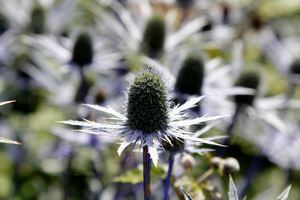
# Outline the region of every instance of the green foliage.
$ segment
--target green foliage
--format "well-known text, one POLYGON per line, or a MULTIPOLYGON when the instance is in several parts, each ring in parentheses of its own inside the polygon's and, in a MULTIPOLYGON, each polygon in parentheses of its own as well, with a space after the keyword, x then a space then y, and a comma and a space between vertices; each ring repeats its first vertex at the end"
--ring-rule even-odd
MULTIPOLYGON (((143 182, 143 165, 140 164, 136 169, 131 169, 127 171, 121 175, 114 178, 113 181, 115 182, 128 183, 135 184, 143 182)), ((151 167, 151 182, 154 183, 163 179, 166 177, 166 171, 158 167, 151 167)))

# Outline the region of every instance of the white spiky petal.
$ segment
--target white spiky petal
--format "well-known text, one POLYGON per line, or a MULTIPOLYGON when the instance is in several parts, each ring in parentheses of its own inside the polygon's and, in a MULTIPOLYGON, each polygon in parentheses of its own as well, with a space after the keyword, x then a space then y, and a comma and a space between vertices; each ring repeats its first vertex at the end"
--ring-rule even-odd
MULTIPOLYGON (((79 132, 85 132, 91 134, 96 134, 105 135, 109 136, 116 137, 122 140, 120 146, 117 151, 119 155, 128 147, 131 146, 131 152, 135 146, 138 142, 142 148, 144 145, 148 146, 148 150, 152 160, 156 167, 159 159, 158 153, 158 149, 161 148, 161 141, 163 140, 172 143, 170 138, 174 138, 180 140, 191 141, 195 144, 199 144, 203 143, 213 145, 221 145, 211 140, 220 139, 224 137, 199 138, 193 136, 193 133, 185 131, 180 128, 186 126, 194 125, 205 122, 222 118, 225 116, 207 117, 205 116, 193 119, 184 119, 185 114, 181 112, 195 106, 203 97, 198 97, 192 99, 188 101, 183 105, 174 107, 169 113, 169 119, 168 128, 165 130, 158 130, 151 133, 145 133, 140 130, 133 130, 126 126, 127 117, 109 107, 104 107, 96 105, 84 105, 97 110, 113 116, 114 121, 108 124, 104 124, 87 120, 81 121, 76 121, 72 120, 66 121, 60 121, 61 123, 79 126, 83 127, 79 132)), ((196 150, 190 150, 191 152, 200 153, 207 151, 211 151, 211 149, 196 150)), ((196 134, 201 135, 205 132, 202 129, 202 132, 196 134)), ((210 126, 204 130, 209 130, 210 126)))

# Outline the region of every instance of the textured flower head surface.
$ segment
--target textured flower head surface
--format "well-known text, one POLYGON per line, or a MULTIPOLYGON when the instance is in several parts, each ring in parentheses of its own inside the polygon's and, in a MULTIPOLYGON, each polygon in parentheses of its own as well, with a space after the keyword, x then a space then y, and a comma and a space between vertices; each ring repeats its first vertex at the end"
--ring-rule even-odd
POLYGON ((218 144, 209 140, 198 138, 193 136, 193 133, 182 129, 184 127, 216 119, 222 118, 222 116, 210 117, 205 116, 192 119, 187 119, 187 114, 182 111, 184 111, 195 106, 203 97, 194 98, 179 106, 171 107, 171 100, 167 83, 159 72, 149 68, 134 77, 133 81, 130 85, 128 92, 126 115, 124 115, 116 111, 109 107, 104 107, 96 105, 85 105, 91 108, 104 112, 113 116, 111 123, 103 124, 87 120, 83 121, 62 121, 62 123, 85 127, 79 131, 94 134, 113 136, 123 140, 117 152, 121 154, 125 148, 131 146, 131 152, 137 143, 142 147, 147 146, 150 154, 155 166, 157 165, 158 159, 158 150, 163 148, 162 143, 166 142, 173 146, 172 140, 185 141, 192 141, 216 145, 218 144))

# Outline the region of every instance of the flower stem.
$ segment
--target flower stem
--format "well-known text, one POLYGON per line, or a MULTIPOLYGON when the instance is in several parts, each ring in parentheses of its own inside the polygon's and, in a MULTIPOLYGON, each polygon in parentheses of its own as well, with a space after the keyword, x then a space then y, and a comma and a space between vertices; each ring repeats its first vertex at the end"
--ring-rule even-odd
POLYGON ((253 160, 251 165, 245 177, 246 182, 245 183, 239 191, 239 198, 243 198, 242 197, 251 184, 252 181, 254 177, 257 173, 260 168, 265 157, 261 155, 257 155, 259 156, 256 156, 254 160, 253 160))
POLYGON ((143 162, 144 166, 143 170, 144 186, 144 200, 151 200, 151 167, 152 161, 150 157, 150 155, 148 151, 148 146, 144 146, 143 149, 143 162))
POLYGON ((172 174, 173 167, 174 163, 174 153, 172 152, 170 153, 169 162, 169 167, 167 176, 165 180, 164 195, 164 196, 163 200, 167 200, 168 198, 168 193, 170 185, 172 174))
MULTIPOLYGON (((226 130, 226 134, 228 137, 223 143, 223 145, 228 145, 230 141, 232 133, 232 131, 236 122, 239 112, 241 108, 241 105, 236 105, 236 107, 234 115, 232 117, 231 123, 229 125, 226 130)), ((218 156, 222 157, 224 154, 226 148, 219 148, 218 153, 217 151, 217 156, 218 156)))
POLYGON ((210 176, 213 174, 214 170, 215 169, 211 168, 208 170, 197 179, 197 184, 199 184, 205 180, 210 176))

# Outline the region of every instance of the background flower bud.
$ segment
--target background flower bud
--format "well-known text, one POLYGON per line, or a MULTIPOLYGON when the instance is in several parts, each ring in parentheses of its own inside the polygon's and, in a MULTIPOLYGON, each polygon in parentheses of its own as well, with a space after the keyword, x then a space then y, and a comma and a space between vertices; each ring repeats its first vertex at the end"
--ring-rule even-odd
POLYGON ((183 62, 180 70, 177 77, 177 80, 175 85, 175 89, 179 92, 185 93, 188 94, 201 94, 201 89, 203 84, 204 70, 204 66, 202 61, 200 57, 193 55, 189 55, 183 62))
POLYGON ((226 175, 232 174, 231 175, 236 173, 240 170, 240 166, 238 161, 236 161, 238 160, 232 157, 227 157, 229 158, 224 159, 224 162, 223 173, 226 175))
POLYGON ((182 163, 184 168, 187 170, 192 169, 196 164, 194 157, 189 154, 184 154, 182 158, 181 159, 181 163, 182 163))
MULTIPOLYGON (((259 85, 260 79, 258 72, 253 70, 246 70, 240 74, 235 83, 235 86, 239 86, 253 89, 257 90, 259 85)), ((234 98, 235 102, 238 104, 250 105, 251 106, 253 105, 254 97, 255 99, 255 94, 253 95, 235 95, 234 98)))
POLYGON ((91 63, 93 58, 93 46, 91 37, 87 32, 83 32, 79 34, 75 42, 73 49, 73 53, 72 62, 73 62, 81 66, 83 66, 91 63))

